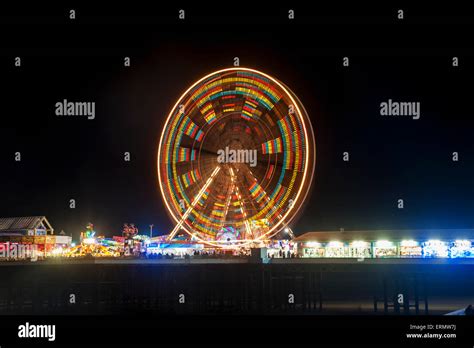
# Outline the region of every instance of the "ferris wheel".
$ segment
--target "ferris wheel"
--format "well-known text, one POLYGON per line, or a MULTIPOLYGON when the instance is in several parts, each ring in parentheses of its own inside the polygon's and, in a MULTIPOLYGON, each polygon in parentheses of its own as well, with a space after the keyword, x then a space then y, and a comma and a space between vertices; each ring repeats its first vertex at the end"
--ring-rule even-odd
POLYGON ((238 67, 220 70, 207 75, 191 85, 177 101, 168 116, 159 143, 157 165, 159 186, 167 209, 176 225, 167 238, 172 239, 178 231, 185 230, 194 240, 215 246, 245 245, 268 239, 286 227, 296 215, 307 195, 312 181, 315 165, 315 142, 311 123, 302 104, 289 88, 275 78, 256 70, 238 67))

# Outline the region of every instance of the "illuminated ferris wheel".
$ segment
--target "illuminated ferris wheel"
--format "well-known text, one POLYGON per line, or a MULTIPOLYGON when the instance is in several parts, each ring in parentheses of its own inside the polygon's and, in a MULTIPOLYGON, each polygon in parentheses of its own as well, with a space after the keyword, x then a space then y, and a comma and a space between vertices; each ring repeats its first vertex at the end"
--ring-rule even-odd
POLYGON ((307 114, 301 102, 285 85, 269 75, 248 68, 230 68, 211 73, 196 82, 183 93, 169 114, 159 142, 158 159, 158 175, 160 189, 166 206, 176 224, 168 239, 173 238, 179 230, 184 230, 196 240, 216 246, 243 245, 269 239, 289 224, 302 206, 311 185, 315 164, 315 145, 313 131, 307 114))

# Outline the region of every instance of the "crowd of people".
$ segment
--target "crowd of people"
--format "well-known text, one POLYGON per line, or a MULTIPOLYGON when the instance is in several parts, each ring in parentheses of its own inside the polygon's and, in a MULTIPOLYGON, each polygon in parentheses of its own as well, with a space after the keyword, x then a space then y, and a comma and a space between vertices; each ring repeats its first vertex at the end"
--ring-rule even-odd
POLYGON ((296 258, 297 256, 297 254, 293 251, 280 249, 277 251, 268 252, 267 255, 268 258, 282 258, 286 259, 287 258, 296 258))
MULTIPOLYGON (((251 249, 240 248, 242 249, 231 250, 219 249, 206 249, 184 250, 178 250, 174 249, 169 251, 163 250, 158 251, 146 254, 146 258, 151 259, 178 259, 219 258, 219 259, 226 258, 247 257, 251 256, 251 249)), ((293 251, 280 249, 278 250, 273 249, 267 253, 267 258, 295 258, 297 254, 293 251)))

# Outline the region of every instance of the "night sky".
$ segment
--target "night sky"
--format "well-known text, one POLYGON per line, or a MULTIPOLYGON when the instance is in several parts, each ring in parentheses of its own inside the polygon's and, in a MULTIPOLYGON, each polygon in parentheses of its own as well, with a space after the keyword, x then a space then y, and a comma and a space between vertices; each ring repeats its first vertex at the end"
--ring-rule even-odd
POLYGON ((342 8, 309 9, 294 6, 297 18, 290 23, 286 18, 286 8, 214 9, 185 7, 187 18, 184 22, 177 19, 178 7, 155 9, 110 8, 106 9, 76 7, 77 20, 67 20, 68 8, 42 8, 2 8, 0 19, 2 43, 0 58, 1 93, 0 182, 0 217, 46 215, 57 232, 62 230, 76 238, 88 222, 94 223, 97 231, 109 236, 120 234, 123 223, 136 223, 144 233, 153 222, 155 234, 164 234, 172 228, 157 185, 156 153, 165 118, 178 98, 189 85, 209 72, 232 66, 234 56, 238 56, 242 67, 255 68, 278 78, 293 90, 305 106, 311 118, 316 137, 317 159, 312 193, 300 218, 293 228, 296 234, 325 229, 454 228, 474 228, 474 188, 472 179, 474 172, 472 89, 474 61, 470 35, 473 21, 462 9, 431 8, 422 10, 404 7, 407 18, 402 22, 395 20, 397 7, 364 9, 342 8), (385 118, 379 115, 379 104, 389 99, 421 102, 421 117, 417 121, 407 117, 385 118), (96 118, 55 116, 55 103, 63 100, 96 102, 96 118), (459 56, 461 66, 454 68, 451 64, 452 56, 459 56), (343 151, 350 151, 350 163, 342 162, 343 151), (123 67, 124 56, 131 56, 131 67, 123 67), (342 67, 343 56, 350 56, 350 67, 342 67), (399 197, 405 200, 404 210, 396 209, 399 197), (131 151, 131 163, 123 160, 124 151, 131 151), (15 56, 22 57, 22 67, 14 67, 15 56), (14 162, 15 151, 21 151, 22 162, 14 162), (452 162, 453 151, 459 152, 459 162, 452 162), (70 198, 76 199, 76 209, 69 209, 70 198))

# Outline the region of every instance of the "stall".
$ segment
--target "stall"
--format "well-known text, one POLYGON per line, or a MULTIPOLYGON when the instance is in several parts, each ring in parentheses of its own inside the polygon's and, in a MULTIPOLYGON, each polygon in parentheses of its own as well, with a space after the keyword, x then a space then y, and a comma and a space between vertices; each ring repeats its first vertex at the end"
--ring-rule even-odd
POLYGON ((154 242, 150 243, 146 246, 146 254, 148 258, 183 258, 187 256, 191 256, 200 251, 204 250, 204 245, 200 244, 176 243, 158 243, 154 242))
POLYGON ((376 258, 391 257, 395 257, 398 255, 397 248, 396 244, 391 241, 385 240, 379 240, 381 241, 376 241, 374 244, 374 255, 376 258))
POLYGON ((347 252, 347 249, 342 242, 338 241, 331 241, 325 245, 325 256, 328 257, 339 258, 346 257, 347 252))
POLYGON ((436 240, 429 240, 427 241, 422 243, 423 251, 423 257, 440 257, 444 258, 449 257, 449 254, 448 243, 444 241, 436 240))
POLYGON ((288 240, 272 240, 267 243, 267 256, 270 258, 290 258, 294 257, 297 253, 296 243, 292 241, 288 240))
POLYGON ((301 256, 310 258, 323 257, 325 256, 325 249, 320 242, 310 241, 304 243, 301 249, 301 256))
POLYGON ((421 257, 422 255, 422 248, 419 242, 414 240, 402 240, 400 244, 400 256, 403 257, 421 257))
POLYGON ((450 258, 455 258, 474 257, 474 248, 471 241, 469 240, 455 240, 452 244, 450 248, 450 258))
POLYGON ((354 241, 349 244, 349 257, 356 258, 369 258, 372 256, 371 249, 371 245, 369 242, 363 241, 354 241))

